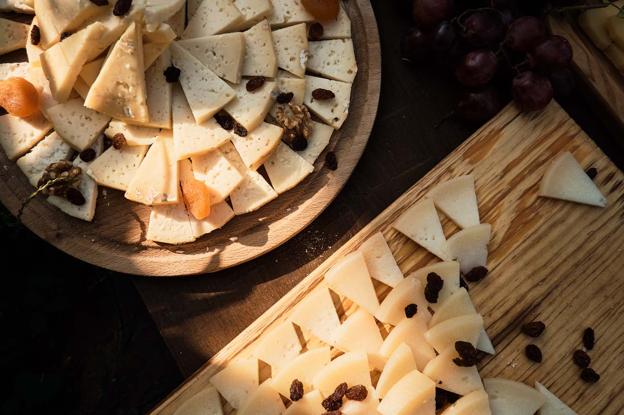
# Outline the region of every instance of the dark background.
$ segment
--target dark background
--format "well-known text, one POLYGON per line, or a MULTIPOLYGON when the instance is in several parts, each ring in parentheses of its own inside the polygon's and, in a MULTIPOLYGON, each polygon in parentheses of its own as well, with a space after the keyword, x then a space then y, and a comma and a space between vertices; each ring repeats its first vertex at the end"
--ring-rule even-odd
MULTIPOLYGON (((217 298, 208 307, 218 320, 220 308, 233 310, 242 298, 271 296, 265 283, 276 280, 286 290, 305 275, 296 269, 310 270, 382 210, 471 134, 477 128, 451 117, 436 129, 434 125, 452 111, 459 91, 442 66, 403 63, 400 58, 399 39, 409 25, 409 19, 394 0, 372 0, 382 37, 383 77, 380 109, 373 133, 363 157, 346 187, 333 204, 307 229, 288 243, 261 259, 201 280, 155 281, 117 274, 81 263, 38 239, 0 207, 0 256, 3 268, 0 294, 0 414, 62 413, 67 414, 143 414, 183 381, 183 375, 196 369, 207 358, 202 355, 173 359, 141 297, 154 298, 154 291, 165 291, 175 297, 176 290, 201 286, 229 292, 228 296, 217 298)), ((624 132, 583 81, 578 79, 578 88, 572 97, 559 100, 563 106, 620 168, 624 167, 624 132)), ((176 325, 173 310, 160 310, 176 325)), ((260 308, 246 317, 251 322, 264 310, 260 308)), ((216 342, 224 345, 229 339, 229 334, 216 342)), ((155 317, 163 330, 163 315, 155 317)))

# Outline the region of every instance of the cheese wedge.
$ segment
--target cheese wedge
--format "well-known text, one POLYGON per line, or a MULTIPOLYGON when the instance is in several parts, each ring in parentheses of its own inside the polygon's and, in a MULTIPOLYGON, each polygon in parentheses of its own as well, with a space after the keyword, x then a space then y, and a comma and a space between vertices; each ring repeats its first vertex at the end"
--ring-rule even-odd
POLYGON ((473 174, 472 175, 461 176, 439 184, 430 191, 428 196, 433 199, 435 206, 458 225, 463 228, 479 225, 480 221, 473 174))
POLYGON ((404 277, 382 233, 378 232, 363 243, 359 249, 362 253, 365 259, 366 265, 371 277, 391 287, 396 287, 402 281, 404 277))
POLYGON ((211 193, 213 203, 217 203, 222 201, 227 198, 232 191, 240 184, 243 179, 243 174, 224 155, 221 150, 217 149, 199 156, 192 157, 192 164, 195 177, 200 180, 204 181, 211 193))
POLYGON ((308 145, 306 149, 298 152, 298 154, 313 165, 321 153, 325 150, 331 139, 334 129, 327 125, 313 121, 312 122, 313 128, 311 136, 308 139, 308 145))
POLYGON ((545 400, 544 405, 540 409, 540 415, 577 415, 575 411, 574 411, 543 385, 539 382, 535 382, 535 388, 538 392, 542 394, 545 400))
POLYGON ((239 409, 258 388, 259 384, 259 378, 258 361, 254 358, 239 358, 228 363, 226 367, 218 373, 210 378, 210 382, 233 408, 239 409))
POLYGON ((432 380, 417 370, 413 370, 402 378, 389 390, 387 395, 381 402, 378 407, 378 411, 384 415, 391 415, 434 414, 436 405, 435 402, 435 393, 436 386, 432 380))
POLYGON ((181 202, 176 204, 160 205, 153 205, 146 234, 146 239, 150 241, 168 244, 181 244, 193 242, 195 240, 190 223, 189 216, 184 203, 181 202))
POLYGON ((11 77, 21 77, 28 80, 29 76, 29 62, 19 62, 17 63, 0 63, 0 80, 4 80, 11 77))
POLYGON ((254 351, 254 356, 270 365, 273 373, 277 374, 281 369, 299 355, 302 348, 292 322, 286 321, 276 327, 260 339, 254 351))
POLYGON ((272 78, 276 76, 278 67, 277 63, 277 59, 270 27, 267 20, 263 20, 244 32, 245 42, 245 55, 242 75, 247 76, 262 76, 272 78))
MULTIPOLYGON (((472 392, 483 389, 483 385, 476 366, 462 367, 457 365, 452 361, 459 356, 453 345, 429 362, 422 372, 435 382, 437 387, 441 388, 460 395, 467 395, 472 392)), ((505 411, 500 414, 507 414, 505 411)))
POLYGON ((624 49, 624 19, 618 16, 613 16, 607 20, 606 24, 608 33, 610 37, 613 41, 620 49, 624 49))
POLYGON ((378 396, 383 399, 387 395, 390 390, 399 380, 412 371, 417 370, 417 366, 410 348, 407 344, 402 343, 393 352, 388 359, 385 365, 377 383, 376 390, 378 396))
MULTIPOLYGON (((606 49, 612 42, 612 41, 607 28, 607 23, 610 18, 617 15, 618 11, 616 7, 607 6, 609 7, 589 9, 581 13, 579 17, 579 23, 584 32, 588 35, 596 46, 600 49, 606 49)), ((616 6, 621 7, 624 3, 624 2, 613 2, 616 6)))
POLYGON ((234 87, 236 98, 223 108, 241 125, 249 132, 255 133, 256 128, 262 124, 266 116, 273 105, 276 86, 276 82, 266 81, 263 86, 252 92, 247 91, 246 84, 248 83, 244 81, 234 87))
POLYGON ((203 1, 196 10, 189 22, 187 27, 182 36, 185 39, 189 39, 212 35, 230 31, 233 28, 237 26, 244 20, 243 16, 233 3, 232 0, 214 0, 210 1, 203 1))
POLYGON ((617 44, 612 44, 604 50, 605 55, 609 58, 618 71, 624 74, 624 49, 620 48, 617 44))
POLYGON ((235 216, 234 212, 227 202, 223 201, 212 205, 210 215, 202 220, 197 220, 191 215, 189 215, 191 220, 191 225, 193 229, 194 236, 197 238, 210 233, 221 228, 235 216))
MULTIPOLYGON (((185 17, 185 8, 186 0, 144 0, 143 9, 144 20, 147 28, 157 27, 163 22, 175 20, 180 13, 185 17)), ((182 25, 184 25, 184 19, 182 19, 182 25)))
POLYGON ((80 78, 77 78, 73 88, 83 100, 87 97, 89 90, 90 87, 79 77, 80 78))
POLYGON ((607 200, 586 173, 570 152, 564 152, 552 162, 546 171, 540 185, 539 195, 545 197, 558 199, 600 207, 605 207, 607 204, 607 200))
POLYGON ((103 133, 109 138, 113 138, 116 134, 122 134, 126 140, 126 145, 131 146, 139 146, 152 145, 159 134, 160 130, 156 128, 143 127, 139 126, 131 125, 121 121, 113 120, 103 133))
POLYGON ((22 13, 33 14, 34 12, 33 6, 34 4, 32 0, 0 0, 0 11, 5 12, 15 12, 22 13))
POLYGON ((375 314, 375 316, 379 321, 396 326, 406 318, 405 309, 409 304, 416 304, 417 308, 417 313, 416 317, 428 323, 431 318, 431 314, 427 308, 428 304, 424 295, 424 285, 416 278, 410 276, 400 281, 388 294, 383 301, 375 314))
POLYGON ((46 112, 48 118, 53 124, 55 129, 61 136, 66 141, 74 148, 80 152, 92 146, 95 141, 106 127, 111 119, 107 116, 99 113, 83 106, 83 100, 79 98, 71 100, 48 109, 46 112))
POLYGON ((245 166, 253 170, 258 169, 270 156, 274 152, 281 140, 283 129, 274 125, 266 123, 262 123, 259 127, 254 130, 245 137, 242 137, 236 134, 232 134, 231 139, 245 166))
POLYGON ((357 71, 357 64, 354 51, 353 44, 351 39, 337 39, 333 40, 314 41, 309 43, 309 56, 307 62, 307 69, 311 72, 334 80, 352 83, 356 77, 357 71))
POLYGON ((483 224, 467 228, 452 235, 447 242, 447 250, 449 255, 460 263, 460 269, 463 274, 470 272, 473 268, 487 265, 487 261, 488 251, 487 246, 491 237, 491 225, 487 224, 483 224))
POLYGON ((106 59, 104 56, 103 58, 97 59, 88 63, 84 65, 80 73, 80 77, 86 84, 90 86, 94 83, 102 68, 106 59))
POLYGON ((182 35, 185 29, 186 19, 186 12, 185 1, 179 1, 183 6, 174 14, 170 18, 166 20, 166 24, 168 24, 177 37, 182 35))
POLYGON ((485 390, 489 396, 492 415, 525 415, 534 414, 545 404, 545 398, 541 393, 530 387, 522 383, 500 378, 488 378, 484 380, 485 390))
POLYGON ((341 413, 345 415, 382 415, 377 409, 379 403, 379 399, 374 388, 370 387, 367 387, 367 397, 363 401, 349 400, 348 399, 345 401, 340 409, 341 413))
POLYGON ((88 62, 93 61, 105 52, 113 44, 118 40, 127 29, 132 22, 141 20, 142 7, 133 7, 125 17, 121 19, 110 12, 98 16, 94 19, 92 21, 101 23, 105 29, 102 35, 92 41, 88 56, 88 62))
POLYGON ((26 47, 28 35, 30 30, 29 25, 17 22, 2 18, 0 18, 0 55, 6 54, 15 50, 21 49, 26 47))
POLYGON ((273 5, 273 13, 269 21, 272 27, 282 27, 295 24, 302 23, 312 22, 316 20, 305 8, 302 4, 300 0, 271 0, 273 5))
POLYGON ((422 319, 415 316, 411 318, 404 318, 390 333, 383 342, 379 352, 386 360, 390 358, 395 351, 401 344, 405 344, 410 348, 418 369, 423 370, 431 360, 436 357, 435 351, 427 342, 424 337, 427 327, 426 322, 422 319))
POLYGON ((196 415, 200 414, 211 415, 223 415, 221 403, 219 395, 216 389, 212 387, 205 388, 187 400, 175 411, 173 415, 196 415))
POLYGON ((439 323, 428 330, 425 334, 425 338, 429 344, 433 346, 436 351, 441 352, 449 347, 453 347, 457 341, 462 341, 470 343, 476 347, 477 341, 483 328, 483 318, 477 314, 472 314, 452 318, 439 323))
POLYGON ((336 129, 340 129, 348 115, 350 103, 351 87, 351 83, 340 82, 312 76, 306 76, 306 89, 304 102, 308 108, 322 120, 336 129), (316 89, 325 89, 333 92, 336 97, 328 100, 316 100, 311 96, 316 89))
POLYGON ((191 110, 183 93, 179 87, 175 87, 173 94, 173 141, 175 149, 175 157, 179 160, 201 155, 217 149, 221 146, 231 137, 231 133, 225 130, 212 118, 200 124, 196 124, 191 110))
POLYGON ((0 144, 4 150, 7 157, 11 160, 15 160, 27 152, 43 139, 46 134, 51 130, 52 126, 42 115, 36 115, 25 118, 16 117, 10 114, 0 115, 0 144))
POLYGON ((244 175, 242 182, 234 189, 230 195, 231 204, 236 215, 239 215, 252 212, 259 209, 271 201, 275 199, 278 195, 264 178, 258 172, 251 170, 247 170, 244 175))
POLYGON ((420 281, 423 287, 426 287, 427 283, 427 278, 430 273, 435 273, 443 279, 443 286, 438 295, 438 301, 435 303, 429 303, 428 306, 434 310, 437 310, 442 303, 460 288, 460 266, 458 262, 454 261, 449 261, 447 262, 441 262, 430 265, 417 270, 410 274, 409 277, 414 278, 420 281))
MULTIPOLYGON (((290 103, 299 105, 303 104, 305 93, 305 79, 297 78, 287 72, 280 70, 277 75, 276 80, 277 81, 276 96, 283 93, 284 94, 292 93, 293 97, 290 103)), ((280 104, 275 102, 270 112, 270 113, 275 119, 278 108, 286 106, 288 104, 280 104)))
POLYGON ((296 25, 273 31, 272 35, 279 68, 287 71, 300 78, 304 76, 306 69, 306 62, 308 58, 308 49, 307 28, 305 23, 296 25))
POLYGON ((240 82, 243 68, 245 53, 245 36, 241 33, 229 33, 227 34, 217 35, 179 41, 177 44, 181 46, 202 63, 220 77, 230 82, 237 84, 240 82))
POLYGON ((351 38, 351 22, 348 15, 343 7, 341 5, 337 18, 334 20, 326 21, 322 22, 324 30, 321 39, 325 40, 328 39, 340 39, 351 38))
POLYGON ((310 392, 313 387, 313 380, 317 373, 330 362, 331 358, 330 348, 327 346, 316 348, 307 351, 296 357, 279 371, 273 374, 272 381, 272 385, 274 389, 284 396, 289 397, 291 384, 294 379, 298 379, 303 385, 305 393, 310 392))
POLYGON ((301 399, 297 401, 292 403, 287 409, 284 415, 317 415, 325 410, 322 405, 323 398, 319 391, 315 390, 305 394, 301 399))
POLYGON ((210 118, 228 103, 235 98, 235 92, 229 86, 210 70, 183 48, 174 42, 171 46, 173 64, 181 70, 180 83, 192 112, 197 123, 202 123, 210 118))
POLYGON ((41 35, 42 46, 47 47, 59 41, 62 33, 71 31, 79 27, 89 19, 99 14, 107 11, 107 7, 98 6, 89 0, 34 0, 34 7, 38 18, 41 35))
POLYGON ((336 334, 340 326, 340 322, 330 294, 327 288, 321 287, 310 294, 297 305, 290 317, 292 321, 304 330, 326 343, 330 345, 335 344, 335 340, 336 334))
POLYGON ((337 293, 344 296, 365 309, 371 314, 375 314, 379 307, 379 302, 369 273, 362 253, 357 251, 347 255, 336 263, 326 272, 325 277, 328 286, 337 293))
POLYGON ((129 200, 147 205, 176 204, 181 200, 179 194, 179 169, 177 159, 175 158, 173 140, 169 131, 163 131, 156 139, 154 143, 149 149, 132 180, 129 184, 124 196, 129 200))
POLYGON ((137 171, 148 149, 148 146, 125 146, 119 150, 112 147, 108 149, 99 157, 92 162, 87 171, 88 174, 100 185, 124 191, 126 191, 129 185, 137 171))
POLYGON ((28 62, 32 64, 36 64, 40 62, 40 55, 45 51, 41 46, 41 42, 37 45, 33 45, 31 41, 33 36, 31 35, 33 28, 36 25, 38 28, 38 21, 36 17, 34 17, 29 28, 26 40, 26 45, 25 45, 28 61, 28 62))
POLYGON ((267 160, 264 165, 270 181, 274 189, 280 194, 284 193, 297 185, 301 182, 314 170, 314 166, 306 161, 288 146, 280 141, 276 150, 267 160))
POLYGON ((146 71, 147 71, 164 51, 167 50, 170 44, 164 43, 143 43, 144 67, 146 71))
POLYGON ((203 1, 204 0, 187 0, 187 15, 189 22, 196 13, 200 5, 203 1))
MULTIPOLYGON (((443 411, 441 415, 491 415, 491 411, 489 405, 489 399, 487 393, 482 390, 478 390, 462 397, 443 411)), ((542 411, 541 415, 544 415, 542 411)))
POLYGON ((394 228, 415 242, 443 260, 450 260, 451 258, 447 250, 445 236, 443 232, 439 217, 432 200, 426 199, 413 205, 401 215, 393 225, 394 228))
POLYGON ((376 369, 382 370, 386 360, 380 356, 378 352, 383 342, 383 340, 374 317, 363 308, 358 308, 354 313, 347 318, 336 334, 336 347, 345 352, 362 352, 367 354, 371 370, 376 369))
POLYGON ((17 160, 16 163, 28 179, 32 186, 36 187, 45 169, 52 163, 63 160, 68 160, 72 152, 72 148, 55 132, 52 133, 39 142, 32 150, 17 160))
POLYGON ((281 398, 275 389, 272 388, 270 379, 261 384, 258 388, 249 398, 236 414, 239 415, 281 415, 287 410, 281 398))
POLYGON ((171 129, 172 125, 172 84, 167 82, 163 74, 166 69, 171 65, 171 55, 167 48, 158 58, 154 64, 146 71, 145 76, 147 95, 147 106, 149 110, 149 120, 145 122, 130 121, 145 126, 167 129, 171 129))
POLYGON ((372 388, 367 355, 361 352, 348 352, 336 358, 318 372, 314 378, 313 382, 314 388, 320 391, 323 396, 328 396, 333 393, 336 387, 345 381, 349 386, 362 385, 368 388, 372 388))
POLYGON ((34 64, 29 66, 28 71, 28 75, 26 79, 30 81, 40 92, 39 101, 40 99, 40 108, 42 113, 47 117, 47 109, 60 104, 53 96, 50 84, 40 64, 34 64))
POLYGON ((239 30, 244 30, 252 26, 262 20, 269 17, 272 14, 273 8, 270 0, 234 0, 234 4, 243 16, 243 20, 235 27, 239 30))

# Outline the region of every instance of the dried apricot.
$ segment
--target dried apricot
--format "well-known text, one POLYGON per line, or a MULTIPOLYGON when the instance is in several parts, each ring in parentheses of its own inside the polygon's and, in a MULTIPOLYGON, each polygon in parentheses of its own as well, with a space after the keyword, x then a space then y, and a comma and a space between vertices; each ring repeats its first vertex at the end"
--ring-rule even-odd
POLYGON ((7 112, 15 116, 24 118, 32 115, 38 112, 40 107, 40 102, 39 91, 29 82, 23 78, 17 77, 12 77, 0 82, 0 106, 4 108, 7 112))
POLYGON ((189 212, 198 220, 202 220, 209 216, 211 211, 211 199, 210 192, 205 184, 194 177, 191 164, 189 160, 185 160, 180 163, 180 179, 184 201, 189 212))
POLYGON ((302 4, 307 11, 315 18, 322 21, 334 20, 337 18, 339 11, 339 0, 302 0, 302 4))

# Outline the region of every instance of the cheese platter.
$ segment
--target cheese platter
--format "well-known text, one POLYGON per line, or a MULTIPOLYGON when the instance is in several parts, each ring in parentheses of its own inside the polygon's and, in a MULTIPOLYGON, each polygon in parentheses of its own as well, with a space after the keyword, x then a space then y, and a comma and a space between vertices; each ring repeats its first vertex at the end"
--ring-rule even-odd
MULTIPOLYGON (((6 19, 6 36, 20 38, 13 48, 26 48, 27 62, 15 62, 15 52, 0 57, 0 81, 7 92, 17 89, 17 79, 31 84, 38 91, 38 112, 19 118, 14 107, 4 105, 9 113, 0 117, 1 171, 0 201, 31 230, 65 252, 96 265, 126 273, 151 276, 177 276, 212 272, 248 261, 286 242, 316 218, 341 190, 364 150, 376 114, 380 84, 380 55, 377 28, 369 1, 338 2, 335 16, 320 21, 299 2, 222 0, 211 2, 118 1, 104 7, 87 0, 59 8, 62 1, 44 0, 33 3, 35 17, 29 26, 6 19), (53 177, 73 171, 83 172, 67 186, 53 186, 32 176, 53 177), (46 148, 58 135, 62 139, 56 152, 46 148), (22 158, 45 157, 39 163, 15 162, 22 158), (19 170, 28 164, 40 167, 28 170, 29 179, 19 170), (50 197, 29 198, 36 190, 50 197), (73 194, 69 204, 60 202, 67 193, 73 194), (70 155, 63 155, 64 142, 71 147, 70 155), (329 154, 332 161, 327 168, 324 155, 329 154), (187 26, 178 24, 182 14, 187 26)), ((20 10, 17 4, 8 4, 9 9, 20 10)))

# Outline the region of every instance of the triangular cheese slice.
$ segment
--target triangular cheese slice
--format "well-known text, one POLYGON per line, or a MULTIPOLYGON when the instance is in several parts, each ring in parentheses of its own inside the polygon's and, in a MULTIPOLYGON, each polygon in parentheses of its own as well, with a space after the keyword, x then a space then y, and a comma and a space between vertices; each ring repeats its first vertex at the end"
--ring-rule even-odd
POLYGON ((229 31, 238 25, 244 20, 243 16, 233 3, 232 0, 213 0, 211 1, 203 1, 192 16, 182 37, 185 39, 189 39, 212 35, 229 31))
POLYGON ((130 121, 145 122, 149 121, 149 113, 147 105, 147 97, 144 68, 141 29, 140 25, 132 23, 113 47, 94 83, 85 102, 85 106, 120 120, 130 121))
POLYGON ((143 31, 143 43, 170 43, 177 37, 175 32, 169 24, 165 23, 161 23, 153 29, 155 30, 149 30, 147 29, 143 31))
POLYGON ((187 100, 197 123, 201 123, 209 119, 228 103, 235 98, 235 92, 221 79, 188 52, 176 43, 171 44, 173 64, 181 70, 180 79, 180 83, 184 91, 187 100))
MULTIPOLYGON (((292 93, 293 97, 290 103, 299 105, 303 104, 305 93, 305 79, 295 77, 295 76, 280 70, 277 75, 276 80, 277 82, 276 95, 292 93)), ((275 119, 278 108, 287 106, 289 104, 280 104, 275 102, 270 112, 270 113, 275 119)), ((309 137, 308 141, 310 141, 309 137)))
POLYGON ((188 399, 175 411, 174 415, 195 415, 199 414, 214 415, 223 415, 220 396, 216 389, 212 387, 207 387, 188 399))
POLYGON ((341 6, 338 16, 335 20, 327 21, 322 22, 324 30, 321 39, 325 40, 328 39, 344 39, 352 37, 351 22, 349 17, 344 8, 341 6))
POLYGON ((92 146, 110 121, 110 117, 104 115, 85 107, 81 98, 77 98, 55 106, 47 110, 46 114, 48 118, 53 124, 56 132, 74 148, 80 152, 92 146))
POLYGON ((89 52, 88 62, 95 60, 107 50, 110 50, 110 46, 118 40, 127 29, 130 24, 135 21, 140 21, 140 17, 143 9, 142 7, 133 7, 127 15, 121 19, 113 14, 111 8, 110 11, 102 15, 97 16, 94 20, 102 24, 105 29, 104 33, 96 39, 93 39, 89 52))
POLYGON ((85 204, 79 206, 71 203, 67 199, 56 196, 51 196, 46 200, 51 204, 70 216, 86 221, 91 222, 95 216, 98 194, 98 188, 96 183, 86 172, 89 164, 81 160, 79 156, 73 162, 74 166, 81 168, 83 173, 82 174, 78 188, 85 199, 85 204))
POLYGON ((273 31, 272 35, 279 67, 287 71, 300 78, 304 76, 306 69, 306 58, 308 55, 308 49, 307 28, 305 23, 300 24, 273 31))
POLYGON ((343 415, 382 415, 377 409, 379 403, 379 399, 374 388, 372 387, 367 387, 367 395, 365 399, 361 401, 353 400, 345 400, 340 410, 343 415))
POLYGON ((0 144, 4 150, 7 157, 11 160, 15 160, 27 152, 44 138, 44 137, 53 126, 43 116, 39 114, 24 118, 17 117, 10 114, 0 115, 0 144))
POLYGON ((383 369, 385 361, 378 353, 383 341, 382 337, 374 317, 363 308, 358 308, 354 313, 347 318, 336 333, 336 347, 345 352, 363 352, 367 354, 371 369, 383 369))
POLYGON ((460 288, 460 266, 458 262, 454 261, 449 261, 447 262, 439 262, 419 269, 410 274, 409 277, 414 278, 420 281, 423 287, 426 287, 427 283, 427 278, 430 273, 436 273, 443 279, 443 286, 438 295, 438 301, 435 303, 429 303, 429 307, 435 310, 449 297, 460 288))
POLYGON ((208 153, 198 156, 192 157, 192 164, 195 177, 204 182, 210 191, 214 203, 220 202, 227 198, 232 191, 240 184, 243 179, 243 174, 224 155, 219 148, 208 153))
POLYGON ((491 225, 487 224, 483 224, 467 228, 452 235, 447 242, 447 248, 449 256, 457 260, 460 264, 460 270, 464 275, 476 267, 483 266, 484 268, 487 264, 488 251, 487 246, 491 237, 491 225))
POLYGON ((26 47, 29 31, 29 25, 25 24, 2 18, 0 18, 0 55, 1 55, 26 47))
POLYGON ((371 380, 367 355, 362 352, 348 352, 336 358, 317 373, 313 381, 314 388, 320 391, 323 396, 328 396, 333 393, 336 387, 345 381, 349 386, 362 385, 371 388, 371 380))
POLYGON ((63 160, 67 160, 72 153, 72 149, 56 132, 52 132, 35 146, 32 150, 17 160, 16 163, 34 187, 37 187, 39 181, 46 168, 52 163, 63 160))
POLYGON ((313 391, 306 393, 302 398, 297 401, 292 403, 287 409, 284 415, 316 415, 324 411, 322 404, 323 398, 319 391, 313 389, 313 391))
POLYGON ((245 36, 241 33, 229 33, 227 34, 217 35, 179 41, 177 44, 185 49, 207 67, 220 77, 228 81, 236 84, 240 83, 244 61, 245 53, 245 36))
POLYGON ((334 129, 327 125, 313 121, 312 122, 313 128, 312 133, 308 139, 308 144, 305 150, 297 152, 306 160, 313 165, 321 153, 325 150, 331 139, 334 129))
POLYGON ((305 391, 310 391, 313 387, 313 380, 317 373, 331 361, 331 352, 328 346, 311 349, 305 352, 295 358, 276 373, 272 373, 272 385, 282 396, 290 397, 290 388, 293 380, 298 379, 303 385, 305 391))
POLYGON ((50 84, 40 64, 29 65, 27 78, 40 92, 39 100, 41 112, 46 116, 47 109, 59 104, 59 102, 53 97, 50 84))
POLYGON ((489 396, 492 415, 531 415, 536 413, 545 403, 545 398, 541 393, 530 387, 522 383, 506 379, 498 378, 488 378, 484 380, 485 390, 489 396))
POLYGON ((338 39, 334 40, 314 41, 309 43, 309 56, 306 64, 308 71, 334 80, 352 83, 356 77, 357 71, 357 64, 354 51, 353 44, 351 39, 338 39))
POLYGON ((193 242, 195 239, 191 226, 188 213, 184 204, 181 202, 176 204, 162 205, 153 206, 150 216, 149 223, 147 230, 146 239, 150 241, 168 244, 181 244, 193 242))
POLYGON ((429 344, 433 346, 439 353, 449 347, 453 347, 457 341, 461 341, 470 343, 476 347, 477 341, 483 328, 483 318, 477 314, 471 314, 452 318, 444 321, 429 329, 425 334, 425 338, 429 344))
POLYGON ((278 195, 266 180, 258 172, 251 170, 246 171, 240 184, 231 192, 230 197, 233 209, 236 215, 240 215, 252 212, 259 209, 263 206, 275 199, 278 195))
POLYGON ((235 216, 234 212, 227 202, 221 201, 211 206, 210 215, 202 220, 197 220, 191 214, 190 217, 194 235, 197 238, 210 233, 221 228, 235 216))
POLYGON ((277 58, 274 46, 270 27, 267 21, 263 20, 251 28, 244 32, 245 40, 245 55, 242 75, 247 76, 262 76, 272 78, 276 76, 278 67, 277 62, 277 58))
MULTIPOLYGON (((422 372, 435 382, 437 387, 441 388, 460 395, 467 395, 474 391, 483 389, 483 384, 476 366, 464 367, 460 367, 452 361, 459 356, 452 345, 428 363, 422 372)), ((500 414, 508 414, 504 412, 500 414)))
POLYGON ((281 398, 278 393, 271 385, 271 380, 268 380, 261 384, 258 388, 249 398, 241 408, 237 411, 237 415, 281 415, 287 410, 281 398))
POLYGON ((388 392, 386 396, 381 402, 378 407, 378 411, 383 415, 417 415, 434 414, 436 405, 435 398, 436 390, 436 386, 432 380, 417 370, 413 370, 398 381, 388 392))
POLYGON ((458 225, 463 228, 479 225, 480 221, 473 174, 455 178, 437 185, 430 191, 428 196, 433 199, 435 206, 458 225))
POLYGON ((271 366, 272 372, 276 374, 286 365, 299 355, 302 348, 298 336, 291 321, 286 321, 273 329, 261 338, 254 350, 254 356, 271 366))
POLYGON ((393 352, 388 359, 385 365, 377 383, 376 390, 378 396, 383 399, 394 385, 404 376, 413 371, 418 369, 410 348, 407 344, 402 343, 393 352))
POLYGON ((248 28, 271 15, 273 10, 271 0, 234 0, 234 4, 243 16, 243 20, 235 27, 239 30, 243 30, 248 28))
POLYGON ((272 185, 279 195, 291 189, 301 182, 314 170, 314 166, 310 164, 284 143, 280 142, 276 150, 267 160, 264 165, 272 185))
POLYGON ((230 138, 232 134, 221 127, 213 117, 204 122, 197 124, 185 97, 180 88, 176 86, 173 93, 173 139, 175 150, 175 157, 179 160, 201 155, 217 149, 225 143, 230 138))
POLYGON ((274 102, 274 95, 277 83, 269 81, 265 82, 263 86, 252 92, 249 92, 246 87, 247 82, 243 81, 238 85, 234 87, 236 98, 229 103, 224 109, 241 125, 249 132, 253 132, 264 120, 274 102))
POLYGON ((144 59, 144 67, 146 71, 150 68, 153 64, 162 54, 166 50, 168 50, 170 44, 164 43, 143 43, 144 59))
POLYGON ((410 276, 401 280, 388 294, 383 301, 375 314, 375 316, 379 321, 396 326, 406 317, 405 308, 411 304, 416 304, 417 308, 417 312, 416 316, 427 323, 431 318, 431 314, 427 308, 428 304, 424 296, 424 287, 418 279, 410 276))
POLYGON ((325 287, 321 287, 312 293, 306 296, 296 307, 290 317, 293 322, 306 331, 329 345, 334 345, 336 333, 340 326, 340 322, 329 291, 325 287))
POLYGON ((338 294, 344 296, 365 309, 371 314, 375 314, 380 305, 369 273, 363 256, 361 252, 356 251, 347 255, 334 264, 325 274, 325 279, 329 287, 338 294))
POLYGON ((404 318, 390 333, 385 339, 379 352, 385 359, 389 359, 390 357, 401 344, 405 344, 410 348, 418 369, 422 371, 430 361, 435 358, 436 354, 433 348, 425 341, 424 334, 427 329, 427 325, 424 319, 415 316, 411 318, 404 318))
POLYGON ((94 83, 102 68, 106 59, 107 58, 103 57, 95 60, 84 65, 80 73, 80 78, 85 81, 86 84, 90 86, 94 83))
POLYGON ((351 84, 312 76, 306 76, 306 90, 304 102, 309 109, 326 123, 337 129, 341 128, 348 115, 350 103, 351 89, 351 84), (312 95, 316 89, 323 89, 328 90, 334 93, 335 97, 327 100, 315 100, 312 95))
POLYGON ((28 30, 26 41, 26 54, 27 52, 28 63, 35 64, 40 63, 40 56, 44 51, 43 47, 41 46, 41 42, 35 46, 32 42, 32 31, 35 26, 39 27, 38 18, 34 17, 28 30))
POLYGON ((118 150, 113 147, 108 149, 99 157, 92 162, 87 171, 90 176, 100 185, 116 189, 126 191, 147 151, 149 146, 125 146, 118 150))
POLYGON ((482 390, 478 390, 462 397, 443 411, 440 415, 491 415, 491 411, 489 405, 489 399, 487 393, 482 390))
POLYGON ((300 0, 272 0, 273 8, 273 12, 270 18, 271 27, 281 27, 301 23, 312 22, 316 20, 305 8, 302 4, 300 0))
POLYGON ((363 255, 369 272, 371 277, 391 287, 396 287, 402 281, 404 277, 382 233, 378 232, 370 237, 363 243, 359 249, 363 255))
POLYGON ((555 160, 548 167, 540 184, 539 196, 542 196, 585 204, 593 206, 604 207, 607 205, 607 200, 586 173, 570 152, 564 152, 555 160))
POLYGON ((251 395, 258 389, 259 383, 259 372, 257 359, 253 358, 239 358, 229 362, 225 368, 215 375, 210 378, 210 382, 219 392, 232 407, 236 409, 241 408, 251 395))
POLYGON ((62 33, 75 29, 81 25, 90 18, 107 11, 107 7, 98 6, 93 2, 89 0, 34 0, 34 7, 38 17, 41 36, 41 42, 44 47, 48 47, 52 44, 58 42, 62 33))
POLYGON ((171 19, 182 11, 182 14, 185 15, 185 8, 186 0, 145 0, 143 13, 145 22, 147 27, 151 27, 158 26, 161 22, 170 20, 171 19))
POLYGON ((412 240, 443 260, 447 260, 451 259, 446 247, 446 240, 439 217, 432 200, 423 200, 413 205, 401 215, 393 225, 394 228, 412 240))
POLYGON ((145 73, 145 78, 147 93, 147 104, 149 111, 149 120, 146 122, 139 122, 138 124, 156 128, 171 129, 172 125, 172 84, 166 81, 166 79, 163 75, 164 71, 171 65, 171 54, 167 48, 159 57, 156 61, 145 73))
POLYGON ((242 137, 236 134, 232 134, 231 140, 239 154, 245 166, 253 170, 257 169, 264 163, 277 147, 281 140, 283 129, 272 124, 262 123, 261 125, 246 136, 242 137))
POLYGON ((113 120, 103 133, 109 138, 113 138, 117 134, 122 134, 126 141, 126 145, 131 146, 144 145, 152 145, 160 132, 159 128, 154 128, 131 125, 121 121, 113 120))
MULTIPOLYGON (((182 0, 178 0, 175 4, 181 4, 181 8, 177 12, 167 19, 165 21, 170 27, 177 37, 181 36, 185 30, 186 20, 186 9, 185 5, 186 1, 182 0)), ((164 21, 162 18, 157 18, 153 24, 164 21)), ((169 2, 167 0, 163 0, 161 4, 166 4, 169 2)), ((146 15, 146 21, 147 21, 148 17, 146 15)))
POLYGON ((574 411, 543 385, 539 382, 535 382, 535 389, 543 395, 545 401, 544 405, 540 409, 540 415, 577 415, 575 411, 574 411))

